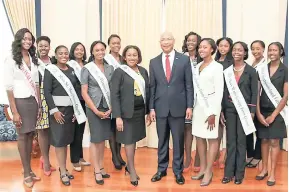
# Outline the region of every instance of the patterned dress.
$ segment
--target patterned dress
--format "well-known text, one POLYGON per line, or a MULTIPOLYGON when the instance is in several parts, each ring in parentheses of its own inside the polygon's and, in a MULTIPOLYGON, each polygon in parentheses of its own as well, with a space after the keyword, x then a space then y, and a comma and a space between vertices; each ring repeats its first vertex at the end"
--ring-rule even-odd
POLYGON ((17 139, 17 135, 15 126, 12 121, 7 121, 7 119, 4 112, 4 108, 5 108, 3 104, 0 104, 0 141, 16 141, 17 139))

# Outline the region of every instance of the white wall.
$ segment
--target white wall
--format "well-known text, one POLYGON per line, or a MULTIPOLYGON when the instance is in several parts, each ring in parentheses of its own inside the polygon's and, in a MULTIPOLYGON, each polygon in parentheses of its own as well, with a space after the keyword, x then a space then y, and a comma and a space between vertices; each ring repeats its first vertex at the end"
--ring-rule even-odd
POLYGON ((3 79, 3 71, 4 61, 7 56, 11 54, 11 46, 13 39, 13 35, 11 29, 9 25, 8 19, 5 12, 4 7, 2 3, 0 3, 0 27, 1 31, 0 40, 0 104, 8 104, 8 101, 6 93, 4 86, 5 79, 3 79))

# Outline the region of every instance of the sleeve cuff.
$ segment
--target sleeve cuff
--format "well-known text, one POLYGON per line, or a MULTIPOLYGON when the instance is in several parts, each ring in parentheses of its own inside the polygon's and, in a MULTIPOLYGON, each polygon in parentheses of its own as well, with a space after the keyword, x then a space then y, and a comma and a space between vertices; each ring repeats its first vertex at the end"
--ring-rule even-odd
POLYGON ((51 116, 52 115, 54 114, 54 113, 59 111, 57 107, 54 108, 49 111, 51 116))

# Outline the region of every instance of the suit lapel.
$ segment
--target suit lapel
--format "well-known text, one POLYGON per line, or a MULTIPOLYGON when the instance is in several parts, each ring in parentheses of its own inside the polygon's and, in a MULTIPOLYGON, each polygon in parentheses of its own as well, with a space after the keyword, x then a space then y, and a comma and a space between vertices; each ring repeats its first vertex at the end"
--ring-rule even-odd
POLYGON ((247 63, 245 67, 245 68, 239 80, 238 85, 241 85, 243 81, 247 78, 247 72, 248 68, 247 63))
POLYGON ((167 82, 166 76, 165 73, 163 66, 162 57, 162 53, 158 56, 157 60, 158 58, 158 63, 157 61, 158 65, 157 65, 160 71, 160 75, 161 75, 163 80, 166 82, 167 82))
POLYGON ((171 82, 174 76, 173 76, 176 69, 176 65, 178 61, 179 57, 178 58, 178 54, 175 50, 175 56, 173 62, 173 66, 171 71, 171 75, 169 83, 171 82))
MULTIPOLYGON (((270 77, 271 81, 273 81, 279 78, 282 74, 283 67, 280 65, 283 65, 281 62, 278 68, 275 73, 274 73, 272 77, 270 77)), ((268 70, 270 74, 270 65, 268 65, 268 70)))
POLYGON ((104 75, 105 75, 108 80, 110 75, 109 65, 105 63, 104 66, 104 75))

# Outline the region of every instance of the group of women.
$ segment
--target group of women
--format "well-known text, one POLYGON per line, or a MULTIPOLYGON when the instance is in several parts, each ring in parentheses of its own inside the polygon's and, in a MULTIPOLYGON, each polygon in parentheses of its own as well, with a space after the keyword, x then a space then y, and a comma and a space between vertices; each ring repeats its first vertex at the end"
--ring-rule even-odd
MULTIPOLYGON (((74 43, 69 51, 63 44, 55 48, 55 57, 49 58, 50 40, 48 36, 42 36, 36 39, 28 29, 24 28, 18 31, 12 44, 12 55, 6 59, 5 64, 6 87, 14 123, 17 129, 18 137, 18 148, 23 166, 24 184, 28 187, 32 187, 35 181, 41 180, 32 171, 30 162, 32 146, 33 132, 37 129, 42 156, 40 160, 40 164, 46 176, 50 176, 52 172, 56 170, 50 163, 49 152, 50 145, 54 146, 59 169, 60 179, 64 185, 68 186, 74 177, 67 169, 66 161, 67 157, 67 146, 70 145, 70 154, 71 162, 75 171, 82 171, 81 166, 91 165, 83 158, 82 143, 85 123, 88 119, 91 139, 90 152, 96 183, 100 185, 104 185, 104 180, 110 177, 104 167, 104 156, 105 140, 109 140, 112 156, 112 161, 116 169, 121 170, 125 165, 125 173, 129 173, 131 185, 137 186, 140 178, 137 173, 134 161, 136 142, 146 137, 146 124, 150 125, 151 121, 148 106, 150 97, 149 92, 149 76, 147 70, 139 65, 142 60, 141 50, 136 46, 130 44, 124 48, 122 55, 118 54, 121 48, 121 38, 117 35, 111 35, 108 40, 109 54, 106 54, 106 44, 101 41, 96 41, 91 44, 88 62, 84 45, 79 42, 74 43), (120 152, 122 143, 124 144, 127 160, 127 164, 122 158, 120 152), (34 44, 36 40, 37 50, 34 44)), ((283 46, 278 42, 271 43, 268 47, 268 57, 270 61, 268 65, 264 56, 265 45, 261 40, 254 41, 251 45, 252 54, 256 58, 251 67, 245 61, 248 57, 248 46, 243 42, 234 42, 226 37, 219 39, 216 44, 212 38, 202 38, 197 33, 191 32, 185 36, 182 49, 184 54, 189 56, 191 62, 195 92, 195 104, 193 112, 193 119, 186 119, 184 172, 190 171, 192 163, 191 152, 193 136, 197 138, 197 151, 195 159, 195 171, 199 173, 191 178, 195 180, 202 180, 201 185, 206 186, 210 184, 213 176, 212 167, 220 155, 219 149, 224 129, 226 129, 227 147, 225 165, 219 164, 226 170, 222 183, 228 183, 234 178, 235 184, 241 184, 244 178, 245 166, 256 167, 262 156, 263 168, 255 180, 262 180, 269 175, 267 184, 271 186, 275 184, 275 176, 277 159, 279 152, 279 139, 287 137, 285 121, 282 115, 287 104, 287 90, 288 72, 287 67, 282 64, 281 59, 285 54, 283 46), (254 121, 253 127, 249 122, 248 129, 244 128, 243 117, 240 117, 239 107, 236 103, 236 97, 241 95, 254 121), (272 100, 262 82, 266 82, 277 90, 278 102, 272 100), (257 140, 254 152, 253 139, 254 126, 257 128, 257 140), (271 147, 271 165, 270 174, 268 174, 268 155, 271 147), (239 93, 235 94, 230 87, 234 83, 239 87, 239 93), (203 90, 207 95, 205 100, 200 97, 203 90), (268 78, 261 77, 259 73, 269 74, 268 78), (207 142, 208 138, 209 152, 207 156, 207 142), (246 164, 246 149, 248 159, 246 164), (212 58, 216 51, 216 58, 212 58), (233 75, 234 81, 229 79, 233 75)))

